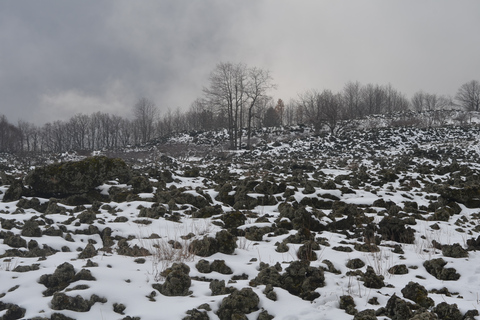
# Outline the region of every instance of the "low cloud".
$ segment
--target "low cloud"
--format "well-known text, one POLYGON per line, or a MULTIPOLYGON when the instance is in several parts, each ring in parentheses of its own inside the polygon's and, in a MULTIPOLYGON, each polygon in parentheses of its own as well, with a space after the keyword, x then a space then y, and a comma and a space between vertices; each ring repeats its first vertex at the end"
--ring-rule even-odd
POLYGON ((57 120, 68 120, 72 116, 79 113, 84 114, 89 114, 97 112, 109 113, 125 117, 131 117, 131 109, 135 100, 134 94, 120 81, 113 81, 106 86, 104 91, 97 95, 93 95, 89 93, 75 89, 71 89, 51 94, 45 94, 41 96, 39 111, 36 116, 41 123, 57 120))

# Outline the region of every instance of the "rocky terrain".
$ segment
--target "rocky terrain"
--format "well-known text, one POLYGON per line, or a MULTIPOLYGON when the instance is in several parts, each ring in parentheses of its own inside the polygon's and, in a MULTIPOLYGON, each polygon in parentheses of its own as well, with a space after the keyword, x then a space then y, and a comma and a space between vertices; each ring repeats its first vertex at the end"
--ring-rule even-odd
POLYGON ((178 135, 143 148, 114 153, 100 152, 95 158, 74 154, 52 155, 49 159, 28 161, 7 155, 0 156, 0 223, 0 319, 261 319, 459 319, 477 319, 480 306, 480 199, 480 128, 476 126, 444 126, 433 128, 408 127, 347 130, 342 135, 316 134, 306 127, 272 129, 256 132, 254 149, 231 152, 224 148, 225 134, 209 132, 178 135))

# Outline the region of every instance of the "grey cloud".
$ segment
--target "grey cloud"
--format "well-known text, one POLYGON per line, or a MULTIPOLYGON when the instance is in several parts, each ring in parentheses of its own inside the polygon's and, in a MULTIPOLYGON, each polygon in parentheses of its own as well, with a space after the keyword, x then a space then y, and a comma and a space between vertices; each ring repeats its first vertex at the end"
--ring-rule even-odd
POLYGON ((221 61, 241 62, 271 70, 278 89, 274 95, 285 100, 296 97, 297 93, 313 88, 339 91, 348 80, 366 83, 390 84, 409 95, 420 89, 430 92, 454 95, 460 85, 470 80, 480 78, 480 45, 477 34, 480 29, 480 3, 474 0, 450 1, 376 0, 354 1, 290 1, 284 0, 236 1, 206 0, 202 1, 148 0, 143 1, 111 0, 74 2, 45 0, 41 1, 5 1, 0 3, 0 112, 14 122, 19 119, 41 123, 51 120, 66 119, 78 112, 88 113, 99 111, 127 116, 136 100, 143 96, 153 100, 161 110, 178 107, 187 108, 206 84, 209 72, 221 61))

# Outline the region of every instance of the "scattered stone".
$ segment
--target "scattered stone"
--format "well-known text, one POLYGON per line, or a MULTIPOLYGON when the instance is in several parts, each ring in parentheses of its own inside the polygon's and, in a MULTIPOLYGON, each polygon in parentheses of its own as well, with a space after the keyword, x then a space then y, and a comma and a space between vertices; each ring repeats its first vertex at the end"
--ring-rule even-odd
POLYGON ((18 266, 16 267, 11 271, 16 272, 20 272, 20 273, 32 271, 36 270, 40 270, 39 269, 40 264, 33 264, 30 266, 31 265, 22 266, 18 266))
POLYGON ((25 188, 22 181, 20 180, 14 179, 16 180, 13 180, 3 196, 3 202, 9 202, 19 200, 25 192, 25 188))
POLYGON ((245 215, 242 212, 238 211, 233 211, 235 212, 226 213, 221 216, 221 219, 224 223, 224 227, 228 229, 232 228, 236 228, 240 226, 245 224, 245 222, 247 219, 245 215))
POLYGON ((393 320, 403 320, 412 318, 413 314, 410 305, 405 301, 394 294, 388 301, 386 306, 384 310, 385 310, 385 315, 392 319, 393 320))
POLYGON ((306 241, 303 245, 298 248, 297 255, 298 259, 303 260, 313 261, 317 260, 317 255, 314 250, 315 244, 318 246, 319 245, 312 241, 306 241))
POLYGON ((340 297, 339 302, 339 308, 346 311, 347 314, 354 315, 358 312, 355 307, 356 306, 354 300, 352 296, 348 295, 344 295, 340 297))
POLYGON ((404 274, 408 274, 408 269, 406 265, 404 264, 400 264, 402 265, 396 265, 388 269, 388 272, 391 274, 400 275, 404 274))
POLYGON ((459 258, 463 258, 468 257, 468 251, 463 248, 459 243, 456 243, 452 245, 443 245, 441 249, 442 250, 442 254, 446 257, 459 258))
POLYGON ((269 320, 274 319, 274 316, 270 315, 267 310, 262 310, 259 315, 258 314, 257 320, 269 320))
POLYGON ((189 247, 189 251, 196 255, 200 256, 201 257, 207 257, 212 255, 218 252, 218 243, 216 239, 211 237, 205 236, 204 237, 204 238, 200 240, 197 239, 192 241, 189 247))
POLYGON ((365 264, 362 260, 358 258, 354 258, 347 261, 346 266, 351 269, 357 269, 361 268, 365 266, 365 264))
POLYGON ((470 251, 476 250, 480 250, 480 237, 479 235, 476 239, 474 238, 468 239, 467 242, 467 246, 468 246, 467 250, 470 251))
POLYGON ((56 268, 56 269, 52 275, 45 274, 40 277, 39 283, 44 285, 48 289, 42 293, 46 296, 52 296, 55 292, 60 291, 64 289, 72 282, 75 275, 75 271, 73 265, 67 262, 65 262, 56 268))
POLYGON ((130 247, 126 239, 121 239, 118 243, 117 253, 121 255, 131 256, 132 257, 147 256, 151 255, 150 251, 146 249, 135 244, 133 247, 130 247))
POLYGON ((406 223, 399 218, 390 216, 385 216, 379 223, 379 232, 385 240, 390 240, 402 243, 413 244, 415 240, 414 230, 409 227, 405 227, 406 223))
POLYGON ((226 265, 225 260, 214 260, 211 264, 210 266, 211 270, 219 273, 227 275, 229 274, 233 274, 233 272, 231 268, 226 265))
POLYGON ((333 263, 329 260, 325 259, 321 262, 325 264, 326 264, 328 269, 327 270, 332 273, 337 274, 341 274, 341 271, 340 271, 334 267, 333 263))
POLYGON ((245 315, 258 310, 258 305, 260 301, 259 297, 257 295, 251 288, 247 287, 240 290, 236 290, 228 296, 222 300, 221 304, 217 312, 217 314, 220 320, 245 319, 245 315))
POLYGON ((371 309, 366 309, 359 312, 354 316, 353 320, 377 320, 376 314, 375 310, 371 309))
POLYGON ((451 281, 457 280, 460 278, 460 274, 456 273, 456 270, 453 268, 444 268, 444 266, 448 263, 441 258, 436 258, 438 259, 434 259, 425 261, 423 265, 427 271, 429 273, 435 277, 440 280, 453 280, 451 281))
POLYGON ((21 235, 27 237, 40 237, 42 236, 42 232, 40 228, 38 223, 35 221, 29 220, 27 221, 26 221, 22 229, 21 235))
POLYGON ((425 287, 415 282, 410 281, 401 291, 403 295, 404 298, 412 300, 420 306, 428 309, 429 308, 433 306, 434 306, 434 300, 428 297, 428 293, 425 287))
POLYGON ((274 290, 273 285, 269 284, 267 284, 265 290, 263 292, 269 300, 276 301, 277 299, 277 295, 274 290))
POLYGON ((433 310, 437 315, 439 319, 458 320, 462 320, 463 316, 458 307, 456 304, 448 304, 445 302, 441 302, 441 303, 434 307, 433 310))
POLYGON ((191 291, 189 291, 191 284, 191 279, 189 276, 190 268, 186 264, 182 263, 173 263, 173 265, 161 274, 166 277, 165 281, 162 285, 158 284, 153 284, 152 287, 157 290, 161 293, 166 296, 185 296, 191 294, 191 291))
POLYGON ((212 294, 213 296, 218 295, 223 295, 232 293, 235 289, 231 287, 226 288, 228 287, 225 286, 225 282, 226 281, 222 280, 215 279, 211 281, 209 287, 212 292, 212 294))
POLYGON ((343 246, 335 246, 337 247, 332 247, 333 250, 344 252, 353 252, 353 249, 351 247, 343 246))
POLYGON ((116 313, 123 315, 126 308, 127 307, 123 304, 114 303, 113 306, 113 311, 116 313))
POLYGON ((372 243, 365 243, 359 244, 361 243, 357 243, 354 245, 354 249, 358 251, 371 253, 375 252, 379 252, 380 250, 376 244, 372 243))
POLYGON ((280 253, 284 253, 289 251, 289 246, 284 242, 278 242, 275 251, 280 253))
POLYGON ((203 259, 200 259, 195 266, 199 272, 204 273, 209 273, 212 271, 210 265, 210 264, 207 260, 203 259))
POLYGON ((74 311, 79 312, 85 312, 89 311, 91 307, 87 300, 83 299, 80 295, 73 297, 68 296, 63 293, 55 293, 51 301, 51 308, 54 310, 65 310, 65 309, 74 311))
POLYGON ((1 301, 0 302, 0 310, 3 314, 3 315, 0 319, 5 320, 14 320, 23 318, 26 312, 26 309, 22 308, 19 306, 15 304, 9 303, 5 303, 1 301), (3 313, 4 310, 8 310, 7 311, 3 313))
POLYGON ((385 278, 381 275, 377 275, 374 270, 371 266, 367 266, 367 269, 363 276, 364 285, 369 288, 379 289, 385 286, 384 279, 385 278))
POLYGON ((4 244, 14 248, 20 248, 22 247, 27 248, 27 241, 20 236, 9 231, 5 233, 4 232, 0 232, 0 238, 3 237, 3 242, 4 244))
POLYGON ((31 189, 34 194, 40 196, 48 198, 54 196, 62 197, 77 194, 87 193, 108 180, 118 179, 120 183, 125 183, 129 181, 131 176, 130 170, 123 160, 109 158, 102 156, 83 159, 85 160, 48 165, 44 167, 39 167, 30 172, 25 178, 25 182, 31 189))
POLYGON ((210 319, 206 311, 201 311, 195 308, 187 311, 185 312, 189 315, 183 318, 181 319, 183 320, 208 320, 210 319))
POLYGON ((97 255, 98 253, 93 244, 89 243, 88 243, 81 253, 78 255, 78 259, 88 259, 93 257, 97 255))
MULTIPOLYGON (((53 313, 51 316, 50 320, 76 320, 72 318, 71 318, 60 313, 53 313)), ((44 320, 43 318, 42 320, 44 320)))

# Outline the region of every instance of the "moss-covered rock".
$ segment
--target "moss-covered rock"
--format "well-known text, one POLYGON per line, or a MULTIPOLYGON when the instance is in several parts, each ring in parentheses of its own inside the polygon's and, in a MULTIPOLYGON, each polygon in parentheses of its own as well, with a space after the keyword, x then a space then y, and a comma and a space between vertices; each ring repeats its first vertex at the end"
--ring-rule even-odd
POLYGON ((303 245, 298 248, 297 255, 298 259, 303 260, 313 261, 317 260, 317 255, 315 251, 316 246, 319 250, 319 245, 316 243, 312 241, 306 241, 303 245))
POLYGON ((218 295, 222 295, 229 294, 236 290, 235 288, 231 287, 226 287, 225 282, 224 280, 213 279, 210 283, 209 287, 211 291, 213 296, 218 295))
POLYGON ((369 288, 379 289, 385 286, 384 279, 385 278, 381 275, 377 275, 374 270, 371 266, 367 266, 367 269, 363 277, 364 285, 369 288))
POLYGON ((143 256, 147 256, 151 255, 150 251, 149 250, 142 247, 140 247, 136 244, 132 247, 129 245, 126 239, 121 239, 118 243, 117 253, 121 255, 131 256, 134 257, 143 256))
POLYGON ((425 267, 426 271, 435 277, 440 280, 447 280, 445 281, 452 280, 457 280, 460 278, 460 274, 456 273, 456 270, 453 268, 444 268, 444 266, 448 263, 441 258, 437 258, 437 259, 428 260, 424 262, 423 266, 425 267))
POLYGON ((237 248, 236 237, 226 230, 222 230, 218 232, 217 231, 215 238, 218 244, 218 251, 225 254, 233 254, 236 248, 237 248))
POLYGON ((78 256, 79 259, 88 259, 93 257, 97 255, 98 251, 96 249, 93 244, 89 243, 86 246, 78 256))
POLYGON ((191 285, 191 279, 189 275, 190 268, 186 264, 182 263, 175 263, 162 274, 166 274, 166 278, 164 283, 162 285, 158 284, 154 284, 153 288, 157 290, 164 295, 169 296, 185 296, 191 293, 189 289, 191 285))
POLYGON ((413 313, 411 309, 411 306, 404 300, 393 294, 393 296, 389 299, 385 308, 385 312, 386 316, 387 316, 393 320, 400 320, 411 319, 413 315, 413 313))
POLYGON ((56 268, 53 274, 45 274, 40 277, 39 282, 49 289, 42 293, 46 296, 51 296, 55 292, 62 290, 68 286, 72 282, 75 275, 75 271, 73 265, 67 262, 65 262, 56 268))
POLYGON ((89 300, 85 300, 84 298, 79 295, 73 297, 69 296, 64 293, 58 293, 58 292, 53 295, 51 302, 51 308, 54 310, 69 310, 79 312, 88 312, 91 308, 91 306, 97 302, 104 303, 108 301, 104 298, 101 298, 95 295, 92 295, 89 300))
POLYGON ((201 311, 195 308, 187 311, 186 312, 188 315, 181 319, 184 320, 208 320, 210 319, 206 311, 201 311))
POLYGON ((225 228, 229 229, 232 228, 236 228, 242 225, 244 225, 246 220, 247 220, 246 215, 239 211, 234 211, 232 212, 226 213, 221 216, 221 220, 223 221, 225 228))
POLYGON ((9 232, 0 232, 0 238, 4 238, 3 242, 4 244, 14 248, 19 248, 23 247, 25 248, 27 247, 27 243, 25 239, 24 239, 19 235, 12 233, 14 232, 7 231, 9 232))
POLYGON ((379 223, 379 232, 385 240, 390 240, 402 243, 413 244, 415 240, 414 231, 411 227, 405 227, 406 222, 396 217, 386 216, 379 223))
POLYGON ((16 179, 11 182, 11 183, 9 187, 5 192, 3 196, 3 202, 9 202, 19 200, 25 192, 25 188, 22 181, 16 179))
POLYGON ((468 186, 462 188, 440 188, 439 192, 442 198, 444 198, 446 202, 456 202, 464 204, 468 208, 476 208, 480 207, 480 186, 476 185, 468 186))
POLYGON ((399 265, 395 265, 389 268, 388 271, 391 274, 400 275, 404 274, 408 274, 408 269, 406 265, 405 264, 401 264, 399 265))
POLYGON ((245 315, 258 310, 258 305, 260 301, 259 297, 252 289, 247 287, 240 290, 237 290, 222 300, 221 304, 217 312, 217 314, 220 320, 242 319, 246 319, 245 315))
POLYGON ((442 254, 446 257, 459 258, 463 258, 468 257, 468 251, 462 247, 459 243, 456 243, 452 245, 442 245, 442 254))
POLYGON ((342 295, 344 296, 340 296, 339 303, 339 308, 346 311, 347 314, 354 315, 358 312, 355 307, 356 306, 354 300, 352 296, 348 295, 342 295))
POLYGON ((404 298, 412 300, 420 306, 428 309, 434 305, 434 300, 428 297, 428 292, 425 287, 415 282, 410 281, 401 291, 404 298))
POLYGON ((355 259, 349 259, 346 264, 347 267, 351 269, 357 269, 361 268, 365 266, 365 264, 362 260, 358 258, 353 258, 355 259))
POLYGON ((462 320, 463 316, 458 307, 456 304, 449 304, 445 302, 442 302, 432 309, 437 315, 439 319, 454 320, 462 320))
POLYGON ((138 194, 139 193, 151 193, 153 190, 152 184, 149 179, 145 176, 141 175, 137 176, 134 176, 129 182, 129 184, 131 184, 133 192, 138 194))
POLYGON ((204 236, 204 238, 200 239, 196 239, 191 242, 189 246, 189 252, 190 252, 201 257, 207 257, 212 255, 218 252, 219 248, 218 241, 214 238, 208 236, 204 236))
POLYGON ((9 303, 5 303, 1 301, 0 302, 0 312, 4 314, 3 315, 0 319, 5 320, 11 320, 22 319, 25 315, 26 311, 27 310, 15 304, 9 303), (3 311, 6 310, 5 312, 3 311))
POLYGON ((30 172, 25 178, 25 182, 30 188, 33 194, 44 197, 51 197, 56 196, 63 197, 75 194, 87 193, 101 184, 109 180, 118 179, 120 183, 125 183, 129 181, 132 173, 123 160, 109 158, 101 156, 84 159, 80 161, 55 164, 37 168, 30 172))
POLYGON ((375 310, 371 309, 366 309, 364 310, 363 310, 354 315, 354 316, 353 320, 377 320, 376 314, 375 310))

